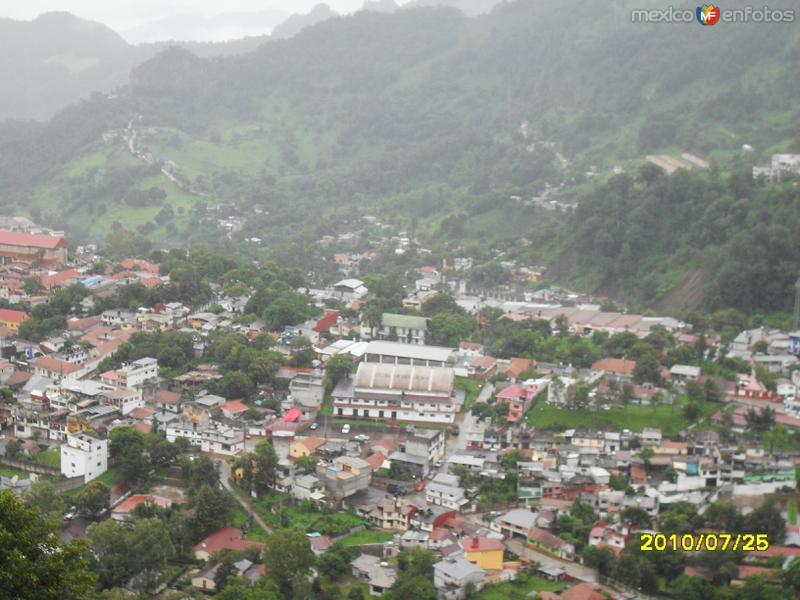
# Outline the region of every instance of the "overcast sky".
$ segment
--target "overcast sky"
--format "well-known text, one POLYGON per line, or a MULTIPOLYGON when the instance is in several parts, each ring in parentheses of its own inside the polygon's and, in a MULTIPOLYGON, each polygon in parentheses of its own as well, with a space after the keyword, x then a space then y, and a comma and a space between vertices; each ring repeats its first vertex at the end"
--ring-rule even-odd
POLYGON ((365 0, 165 0, 0 0, 0 17, 30 20, 42 13, 53 11, 67 11, 84 18, 102 22, 121 34, 137 28, 146 23, 174 15, 188 14, 209 17, 222 13, 253 12, 271 8, 278 9, 291 13, 306 13, 315 5, 323 1, 336 11, 342 13, 358 10, 363 4, 365 0))

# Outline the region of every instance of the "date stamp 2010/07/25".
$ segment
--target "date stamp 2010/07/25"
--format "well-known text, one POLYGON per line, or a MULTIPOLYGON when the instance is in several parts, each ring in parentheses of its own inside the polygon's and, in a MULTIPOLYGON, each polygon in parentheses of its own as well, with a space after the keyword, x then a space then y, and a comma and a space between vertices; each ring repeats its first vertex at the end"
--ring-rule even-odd
POLYGON ((766 551, 769 547, 768 534, 741 533, 737 534, 727 533, 667 534, 661 533, 640 533, 641 552, 661 552, 669 550, 690 552, 713 551, 740 551, 745 552, 766 551))

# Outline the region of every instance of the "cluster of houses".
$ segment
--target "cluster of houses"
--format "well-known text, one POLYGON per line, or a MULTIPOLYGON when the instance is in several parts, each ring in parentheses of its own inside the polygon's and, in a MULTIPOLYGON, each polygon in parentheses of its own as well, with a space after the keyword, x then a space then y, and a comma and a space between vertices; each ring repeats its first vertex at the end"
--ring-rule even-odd
POLYGON ((779 181, 783 177, 790 175, 800 175, 800 154, 774 154, 769 165, 759 166, 754 166, 752 170, 753 178, 764 177, 771 182, 779 181))
MULTIPOLYGON (((365 582, 373 596, 381 594, 398 578, 391 558, 402 549, 420 547, 437 553, 433 579, 442 599, 463 598, 470 589, 513 579, 523 563, 545 556, 570 564, 579 559, 574 543, 559 537, 558 520, 577 499, 592 505, 598 516, 585 543, 621 552, 639 530, 622 516, 629 507, 643 509, 652 520, 677 502, 689 502, 701 509, 721 497, 748 504, 772 493, 796 489, 795 468, 800 456, 767 450, 753 440, 693 428, 671 438, 651 426, 640 432, 596 429, 540 430, 527 417, 535 400, 571 410, 579 383, 590 387, 588 410, 603 412, 624 389, 625 401, 642 405, 669 403, 693 381, 702 385, 709 379, 697 366, 678 364, 662 369, 660 386, 634 382, 635 360, 606 357, 583 369, 520 358, 493 358, 480 343, 464 342, 454 348, 427 345, 430 321, 423 316, 383 313, 378 323, 344 316, 330 308, 319 316, 279 332, 266 332, 264 323, 239 321, 249 298, 218 296, 213 309, 168 303, 133 311, 113 309, 92 317, 70 317, 62 334, 34 344, 19 338, 19 328, 29 316, 21 310, 0 309, 0 385, 12 391, 15 403, 0 403, 0 429, 23 442, 22 451, 33 454, 48 446, 60 447, 62 476, 92 481, 108 468, 108 431, 127 424, 143 432, 163 431, 169 441, 182 439, 203 452, 226 458, 244 453, 251 438, 271 438, 280 456, 274 490, 296 500, 352 508, 375 528, 394 534, 391 542, 366 546, 352 565, 352 576, 365 582), (263 402, 267 389, 249 398, 227 399, 205 391, 204 384, 224 377, 218 366, 201 362, 209 332, 236 331, 250 338, 266 333, 276 337, 276 349, 289 355, 293 338, 309 338, 317 355, 313 368, 281 368, 276 376, 287 384, 276 404, 263 402), (192 334, 198 366, 176 377, 163 378, 156 357, 145 357, 104 372, 98 366, 138 331, 184 331, 192 334), (509 502, 488 508, 480 493, 485 481, 505 480, 511 451, 516 452, 516 487, 509 502), (321 414, 325 397, 324 366, 337 354, 351 357, 356 368, 335 384, 326 416, 321 414), (482 389, 477 401, 508 406, 501 419, 466 410, 467 388, 458 378, 470 378, 482 389), (384 431, 357 424, 386 424, 386 433, 349 435, 351 424, 362 431, 384 431)), ((157 285, 168 280, 154 263, 128 258, 92 276, 93 258, 84 255, 67 264, 64 238, 46 233, 0 232, 0 295, 32 306, 47 299, 38 295, 76 282, 93 290, 83 306, 129 282, 157 285), (29 285, 37 273, 42 286, 29 285)), ((728 347, 709 337, 705 343, 752 367, 732 382, 717 381, 722 401, 734 405, 713 418, 730 424, 733 435, 746 429, 751 408, 765 406, 775 409, 774 421, 792 429, 800 426, 796 389, 800 334, 760 328, 741 332, 728 347), (765 371, 775 379, 767 384, 756 377, 765 371)), ((672 332, 678 341, 695 347, 703 341, 676 319, 605 311, 594 305, 561 306, 562 291, 522 300, 473 296, 457 288, 455 300, 470 311, 497 305, 511 320, 545 320, 577 334, 630 332, 645 338, 657 324, 672 332)), ((222 529, 195 546, 195 557, 209 562, 193 579, 194 586, 213 592, 218 552, 261 547, 236 529, 222 529)), ((303 290, 321 304, 331 298, 358 308, 370 292, 361 280, 349 277, 324 290, 303 290)), ((439 269, 422 268, 412 296, 421 302, 447 283, 439 269)), ((112 508, 112 518, 124 520, 141 501, 165 505, 174 501, 155 495, 131 496, 112 508)), ((588 581, 567 590, 557 597, 567 600, 619 594, 588 581)), ((234 566, 241 576, 256 579, 265 567, 244 559, 234 566)), ((790 523, 786 555, 800 554, 800 530, 790 523)), ((562 580, 568 568, 541 566, 540 576, 562 580)), ((324 552, 333 540, 316 534, 309 539, 314 552, 324 552)), ((2 477, 0 487, 17 487, 19 483, 2 477)))

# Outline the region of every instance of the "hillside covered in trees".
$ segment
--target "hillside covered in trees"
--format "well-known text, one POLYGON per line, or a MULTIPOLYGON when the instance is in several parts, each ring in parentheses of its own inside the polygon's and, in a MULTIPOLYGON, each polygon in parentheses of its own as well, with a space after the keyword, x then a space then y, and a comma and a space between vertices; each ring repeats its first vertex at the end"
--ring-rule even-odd
POLYGON ((513 246, 522 236, 536 241, 530 257, 552 267, 558 279, 612 295, 627 293, 641 306, 658 305, 692 268, 716 273, 713 282, 700 275, 702 292, 692 292, 689 304, 771 310, 785 306, 786 281, 798 262, 780 248, 794 201, 790 192, 758 189, 740 179, 752 163, 797 146, 800 41, 792 25, 739 24, 718 30, 630 23, 631 2, 577 2, 564 20, 562 4, 546 1, 501 3, 491 14, 469 18, 453 8, 412 8, 391 13, 367 12, 322 22, 287 40, 274 41, 242 56, 201 58, 184 49, 171 48, 132 71, 128 85, 117 98, 96 97, 65 110, 45 125, 9 122, 0 125, 0 210, 16 212, 21 208, 45 223, 68 228, 74 240, 101 240, 114 228, 136 229, 160 244, 217 241, 214 207, 247 218, 240 238, 255 236, 272 248, 332 231, 354 217, 375 213, 413 233, 431 248, 513 246), (719 175, 683 175, 637 184, 636 166, 647 153, 693 151, 720 165, 719 175), (547 186, 565 184, 561 196, 584 203, 574 219, 548 216, 535 207, 516 204, 508 198, 531 198, 547 186), (617 164, 627 164, 633 176, 595 185, 585 184, 588 169, 607 174, 617 164), (768 265, 769 288, 736 261, 768 265), (753 261, 752 239, 770 239, 763 257, 753 261), (753 289, 754 298, 740 298, 728 290, 735 284, 753 289), (724 57, 710 69, 697 67, 702 57, 724 57), (654 232, 654 223, 663 216, 675 227, 654 232), (746 160, 736 158, 743 143, 756 149, 746 160), (129 151, 130 132, 135 132, 138 156, 129 151), (172 165, 172 179, 161 174, 163 164, 172 165), (679 214, 663 211, 666 197, 679 214))

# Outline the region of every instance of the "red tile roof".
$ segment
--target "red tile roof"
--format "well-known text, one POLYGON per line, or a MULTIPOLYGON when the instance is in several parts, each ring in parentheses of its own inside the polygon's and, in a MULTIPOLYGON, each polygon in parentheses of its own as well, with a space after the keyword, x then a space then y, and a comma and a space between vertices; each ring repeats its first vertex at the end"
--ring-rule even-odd
POLYGON ((77 318, 73 317, 67 320, 67 327, 70 331, 83 330, 98 324, 100 323, 102 318, 100 315, 83 318, 77 318))
POLYGON ((40 280, 45 289, 49 289, 56 286, 60 286, 77 281, 80 276, 77 270, 71 269, 51 274, 41 275, 40 280))
POLYGON ((746 577, 758 575, 764 575, 766 576, 775 573, 775 569, 771 569, 766 567, 739 565, 738 579, 743 579, 746 577))
POLYGON ((4 245, 28 247, 32 247, 46 249, 53 249, 67 246, 64 237, 39 234, 32 234, 20 232, 0 231, 0 245, 4 245))
POLYGON ((619 598, 606 587, 595 583, 581 583, 563 592, 561 596, 562 600, 605 600, 609 597, 613 599, 619 598), (607 597, 603 592, 610 594, 607 597))
POLYGON ((518 378, 534 364, 530 359, 520 358, 511 358, 505 373, 508 377, 518 378))
POLYGON ((529 532, 529 539, 540 543, 551 549, 560 549, 569 543, 546 530, 536 527, 532 527, 529 532))
POLYGON ((250 408, 239 400, 231 400, 222 405, 222 411, 235 414, 247 411, 250 408))
POLYGON ((8 309, 0 309, 0 321, 14 323, 19 324, 28 319, 29 315, 25 312, 16 310, 8 309))
POLYGON ((373 471, 377 470, 382 466, 386 459, 386 457, 382 453, 378 452, 371 455, 364 459, 370 466, 373 471))
POLYGON ((152 431, 152 425, 145 423, 141 421, 136 421, 132 427, 141 433, 146 435, 152 431))
POLYGON ((146 272, 154 274, 159 274, 160 270, 160 265, 140 259, 127 258, 119 261, 120 266, 127 270, 146 272))
POLYGON ((336 324, 338 319, 339 313, 335 310, 326 311, 325 315, 321 317, 313 328, 313 331, 318 333, 327 332, 332 326, 336 324))
POLYGON ((151 408, 145 407, 138 407, 130 411, 130 416, 135 419, 145 419, 153 416, 157 412, 151 408))
POLYGON ((21 385, 25 383, 31 378, 31 374, 27 372, 21 371, 15 371, 5 380, 5 385, 10 386, 14 386, 21 385))
POLYGON ((241 539, 242 533, 240 529, 234 528, 223 528, 211 534, 203 540, 194 546, 195 552, 203 551, 211 554, 215 554, 223 550, 242 550, 252 547, 263 548, 266 546, 260 543, 241 539))
POLYGON ((616 358, 607 358, 595 362, 592 366, 592 370, 598 371, 602 370, 611 373, 623 375, 632 375, 636 366, 636 361, 616 358))
POLYGON ((527 394, 524 388, 517 384, 513 384, 508 386, 496 394, 497 399, 511 400, 521 398, 525 398, 527 394))
POLYGON ((305 447, 308 451, 312 453, 321 446, 325 444, 326 440, 320 437, 309 437, 297 441, 305 447))
POLYGON ((159 390, 156 395, 156 402, 160 404, 179 404, 181 397, 180 393, 163 390, 159 390))
POLYGON ((310 538, 312 548, 317 551, 322 552, 328 549, 332 545, 332 540, 330 536, 324 535, 314 536, 310 538))
POLYGON ((146 503, 150 503, 163 508, 171 506, 172 502, 170 499, 155 495, 133 495, 128 498, 112 509, 112 514, 130 514, 139 504, 146 503))
POLYGON ((33 363, 35 367, 44 369, 48 371, 63 374, 67 374, 72 373, 81 369, 81 365, 74 364, 61 360, 43 356, 35 359, 33 363))
POLYGON ((469 538, 461 539, 461 545, 465 552, 477 552, 500 551, 504 550, 504 546, 501 540, 492 538, 480 537, 473 537, 469 538))

